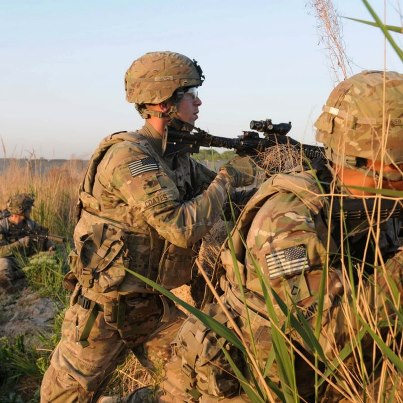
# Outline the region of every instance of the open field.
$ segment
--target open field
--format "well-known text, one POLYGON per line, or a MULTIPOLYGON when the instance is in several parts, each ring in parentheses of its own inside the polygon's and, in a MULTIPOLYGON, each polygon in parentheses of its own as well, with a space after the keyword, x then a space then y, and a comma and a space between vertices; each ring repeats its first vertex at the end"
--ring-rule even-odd
MULTIPOLYGON (((56 255, 35 259, 24 260, 29 287, 9 298, 0 300, 0 305, 3 312, 13 312, 13 315, 0 315, 2 322, 9 321, 1 327, 0 360, 5 363, 0 372, 2 383, 0 387, 1 402, 7 403, 23 401, 37 402, 41 378, 48 365, 49 355, 60 337, 60 326, 69 295, 62 287, 62 278, 68 270, 67 253, 72 246, 71 242, 75 221, 75 209, 78 187, 83 176, 85 168, 84 164, 73 161, 66 161, 46 167, 12 161, 0 175, 0 179, 3 184, 0 194, 1 205, 4 206, 9 195, 18 192, 29 192, 35 195, 36 201, 33 213, 33 218, 49 228, 52 233, 65 236, 69 241, 65 248, 58 249, 56 255), (35 326, 26 325, 34 322, 35 326), (7 327, 13 331, 7 332, 7 327), (20 332, 21 336, 15 337, 20 332)), ((155 382, 134 357, 130 354, 124 365, 117 369, 106 393, 125 395, 134 389, 155 382)), ((394 359, 400 356, 401 344, 399 333, 402 321, 398 318, 387 325, 388 333, 387 344, 372 343, 372 348, 380 348, 384 355, 383 364, 376 370, 382 374, 382 379, 399 379, 401 375, 395 365, 394 359)), ((344 396, 358 396, 360 387, 364 390, 371 381, 364 367, 354 369, 355 382, 350 383, 353 372, 340 360, 332 365, 327 374, 320 365, 317 369, 319 375, 331 376, 335 364, 340 367, 337 386, 344 396), (340 376, 340 372, 345 374, 345 378, 340 376)), ((377 341, 380 334, 376 318, 372 317, 369 303, 362 292, 354 296, 361 311, 356 311, 357 318, 351 321, 366 319, 368 326, 367 332, 377 341)), ((284 345, 284 356, 292 357, 297 352, 284 345)), ((191 302, 186 288, 179 292, 179 297, 191 302)), ((347 271, 343 281, 353 287, 347 271)), ((360 339, 352 344, 361 352, 360 339)), ((337 357, 346 354, 344 350, 335 353, 337 357)), ((350 335, 354 338, 354 330, 352 326, 350 335)), ((380 384, 381 390, 386 385, 380 384)), ((393 307, 398 310, 398 304, 393 307)))

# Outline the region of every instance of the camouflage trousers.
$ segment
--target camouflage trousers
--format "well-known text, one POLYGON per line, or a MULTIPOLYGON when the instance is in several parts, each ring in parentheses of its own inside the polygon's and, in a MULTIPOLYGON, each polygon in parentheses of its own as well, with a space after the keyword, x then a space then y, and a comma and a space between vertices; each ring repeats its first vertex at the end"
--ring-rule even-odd
POLYGON ((9 293, 14 292, 16 288, 18 288, 17 282, 23 278, 24 278, 24 274, 18 264, 14 257, 6 257, 4 258, 0 258, 0 289, 1 289, 9 293))
POLYGON ((58 403, 77 402, 96 402, 107 385, 116 367, 123 362, 130 348, 142 364, 151 370, 163 366, 163 362, 171 355, 170 342, 179 328, 185 316, 170 302, 162 299, 160 295, 148 294, 139 295, 125 299, 125 315, 123 323, 118 326, 116 320, 112 321, 106 305, 98 306, 99 310, 87 338, 82 336, 91 313, 89 309, 76 298, 80 289, 76 288, 69 308, 66 313, 62 327, 62 334, 61 339, 52 355, 50 366, 44 376, 41 388, 41 403, 54 402, 58 403))

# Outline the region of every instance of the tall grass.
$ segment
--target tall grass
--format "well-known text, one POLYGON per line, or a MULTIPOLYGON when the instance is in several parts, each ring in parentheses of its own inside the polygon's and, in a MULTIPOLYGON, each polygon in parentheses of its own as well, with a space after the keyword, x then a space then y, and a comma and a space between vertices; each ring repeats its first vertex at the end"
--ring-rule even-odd
POLYGON ((85 163, 73 160, 67 161, 59 167, 50 168, 46 160, 28 160, 8 159, 7 163, 4 167, 0 174, 0 178, 2 185, 0 188, 0 207, 4 208, 9 197, 16 193, 25 192, 33 194, 35 201, 32 218, 37 221, 42 225, 49 228, 50 232, 56 234, 71 237, 76 222, 75 215, 75 210, 78 194, 78 187, 83 175, 85 163))
MULTIPOLYGON (((65 309, 68 303, 69 294, 62 286, 63 278, 68 269, 67 259, 75 223, 75 209, 78 187, 83 174, 84 164, 78 161, 67 161, 62 166, 50 168, 48 162, 44 160, 27 160, 9 159, 4 161, 0 173, 0 209, 5 208, 8 198, 15 193, 31 193, 35 198, 35 203, 32 214, 33 219, 49 229, 51 233, 61 235, 70 241, 64 245, 57 245, 57 250, 51 253, 43 252, 28 258, 23 255, 17 255, 16 257, 26 276, 29 286, 43 297, 50 297, 57 306, 59 311, 54 320, 53 332, 49 333, 37 334, 35 346, 31 342, 27 343, 23 336, 12 339, 0 338, 0 401, 5 403, 20 402, 39 402, 39 389, 42 377, 49 363, 48 357, 60 338, 60 331, 65 309)), ((1 307, 6 302, 2 300, 1 307)))
MULTIPOLYGON (((251 402, 279 401, 296 402, 301 401, 300 390, 304 377, 297 373, 295 365, 298 359, 313 374, 310 378, 314 401, 321 401, 325 396, 332 401, 346 400, 354 402, 401 401, 403 367, 401 360, 402 348, 401 333, 403 326, 403 318, 401 314, 401 296, 398 289, 397 278, 392 278, 380 250, 376 248, 375 262, 380 262, 374 267, 376 276, 369 276, 364 273, 364 262, 358 262, 353 259, 348 249, 341 249, 341 279, 345 291, 335 308, 342 316, 343 322, 333 316, 334 327, 324 327, 326 320, 320 307, 312 322, 306 320, 301 309, 294 305, 287 305, 274 290, 259 264, 255 260, 254 269, 258 276, 266 308, 263 315, 270 320, 270 327, 265 330, 271 334, 272 348, 258 352, 254 322, 255 310, 249 305, 242 279, 244 275, 240 270, 231 235, 227 242, 233 258, 233 265, 240 295, 247 310, 247 317, 243 319, 244 327, 240 329, 238 321, 234 320, 223 301, 223 297, 218 294, 201 265, 197 267, 203 273, 217 304, 227 316, 229 325, 225 326, 180 299, 150 280, 134 272, 130 272, 193 314, 205 325, 239 349, 247 364, 249 377, 235 365, 225 348, 222 349, 251 402), (379 292, 378 281, 383 278, 385 293, 379 292), (343 333, 345 340, 341 342, 337 336, 343 333)), ((320 291, 317 296, 320 306, 324 306, 329 291, 328 273, 329 267, 325 266, 323 270, 320 291)), ((373 228, 369 231, 365 250, 375 239, 380 223, 375 210, 368 212, 370 218, 373 213, 373 228)), ((403 202, 403 192, 395 192, 395 196, 403 202)), ((348 234, 343 227, 340 244, 348 234)), ((325 196, 330 198, 341 195, 333 193, 325 196)), ((253 254, 247 251, 251 258, 253 254)))
MULTIPOLYGON (((4 337, 0 339, 0 401, 6 403, 17 402, 21 401, 34 403, 39 401, 39 389, 43 374, 48 366, 50 353, 55 347, 60 337, 61 324, 64 316, 64 311, 67 306, 70 294, 64 289, 62 284, 64 276, 68 270, 67 263, 67 249, 61 248, 54 252, 42 252, 29 258, 19 254, 16 257, 25 274, 30 288, 38 292, 41 297, 49 297, 55 305, 57 313, 54 319, 53 330, 35 334, 29 334, 29 342, 27 342, 23 335, 8 339, 4 337)), ((1 308, 5 303, 8 310, 11 306, 1 300, 1 308)))

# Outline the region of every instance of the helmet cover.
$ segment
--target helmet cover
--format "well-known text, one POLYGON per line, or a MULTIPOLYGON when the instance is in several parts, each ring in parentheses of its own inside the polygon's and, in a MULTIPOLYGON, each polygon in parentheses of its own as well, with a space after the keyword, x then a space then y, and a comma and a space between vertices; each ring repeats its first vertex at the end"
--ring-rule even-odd
POLYGON ((399 164, 403 162, 403 75, 396 72, 370 71, 364 71, 345 80, 336 86, 331 93, 325 105, 321 114, 315 123, 317 140, 326 146, 328 159, 341 165, 349 165, 348 161, 359 157, 376 161, 380 161, 382 157, 385 164, 399 164))
POLYGON ((34 199, 30 194, 24 193, 20 193, 14 195, 10 197, 7 203, 7 210, 12 214, 23 214, 34 205, 34 199))
POLYGON ((126 98, 128 102, 138 104, 158 104, 170 98, 176 90, 183 87, 200 86, 204 80, 204 76, 202 70, 195 60, 192 60, 181 54, 168 51, 160 51, 158 52, 149 52, 134 61, 126 73, 125 78, 125 84, 126 98))

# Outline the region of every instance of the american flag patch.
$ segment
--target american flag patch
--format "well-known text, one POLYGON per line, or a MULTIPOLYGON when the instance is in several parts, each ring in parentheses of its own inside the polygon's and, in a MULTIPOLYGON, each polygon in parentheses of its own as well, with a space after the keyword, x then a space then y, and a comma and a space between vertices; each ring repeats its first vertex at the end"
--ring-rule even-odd
POLYGON ((134 177, 145 172, 149 171, 158 170, 159 166, 155 159, 151 157, 148 157, 143 159, 129 163, 128 166, 132 177, 134 177))
POLYGON ((293 247, 281 250, 265 256, 270 279, 274 279, 278 277, 283 276, 294 275, 303 271, 303 270, 308 268, 308 262, 306 250, 304 246, 300 245, 300 246, 293 247))

